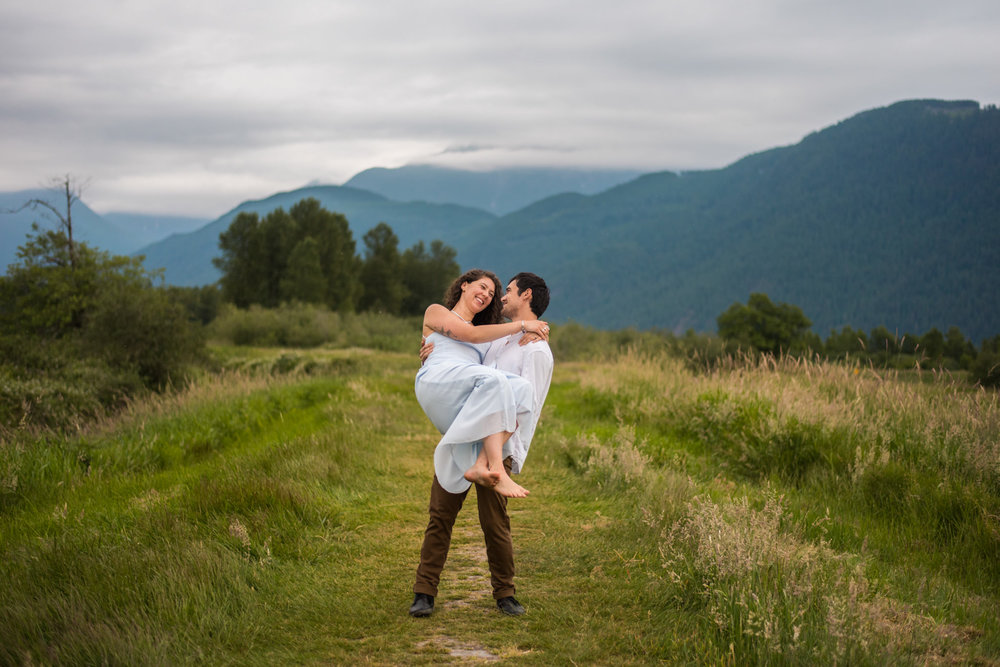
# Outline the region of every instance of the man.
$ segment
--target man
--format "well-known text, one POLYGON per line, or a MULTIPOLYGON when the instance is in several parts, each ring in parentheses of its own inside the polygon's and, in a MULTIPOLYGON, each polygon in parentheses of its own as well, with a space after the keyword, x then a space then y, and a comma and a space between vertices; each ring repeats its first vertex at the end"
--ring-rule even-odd
MULTIPOLYGON (((522 376, 532 384, 534 391, 534 422, 520 425, 503 447, 504 466, 509 474, 521 471, 552 377, 553 359, 549 345, 543 341, 521 344, 522 332, 493 342, 484 357, 484 364, 522 376)), ((468 492, 453 495, 442 489, 435 475, 432 485, 429 509, 429 516, 413 590, 415 595, 409 614, 418 618, 432 614, 440 576, 448 554, 453 526, 468 492)), ((525 613, 523 606, 515 599, 513 549, 506 498, 490 488, 475 484, 480 523, 484 534, 494 599, 500 612, 517 617, 525 613)), ((534 274, 521 272, 510 281, 502 298, 503 316, 512 320, 538 319, 544 312, 549 302, 549 292, 544 280, 534 274)), ((424 345, 420 357, 425 360, 433 345, 424 345)))

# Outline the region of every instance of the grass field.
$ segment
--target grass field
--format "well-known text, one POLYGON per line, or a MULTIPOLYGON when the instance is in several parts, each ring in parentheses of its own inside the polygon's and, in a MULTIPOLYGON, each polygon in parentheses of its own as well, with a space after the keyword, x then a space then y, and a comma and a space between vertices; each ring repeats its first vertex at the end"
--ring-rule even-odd
POLYGON ((126 413, 68 436, 9 430, 0 448, 0 664, 407 664, 505 662, 513 664, 1000 664, 1000 404, 996 392, 976 391, 945 376, 924 375, 921 382, 838 365, 788 361, 725 365, 708 374, 693 374, 677 359, 628 353, 608 361, 560 363, 521 483, 532 491, 528 499, 511 501, 518 593, 528 615, 506 618, 494 608, 473 500, 460 517, 434 615, 416 620, 406 614, 426 515, 436 433, 413 398, 414 355, 364 350, 283 350, 228 347, 214 350, 227 372, 204 378, 173 395, 131 405, 126 413))

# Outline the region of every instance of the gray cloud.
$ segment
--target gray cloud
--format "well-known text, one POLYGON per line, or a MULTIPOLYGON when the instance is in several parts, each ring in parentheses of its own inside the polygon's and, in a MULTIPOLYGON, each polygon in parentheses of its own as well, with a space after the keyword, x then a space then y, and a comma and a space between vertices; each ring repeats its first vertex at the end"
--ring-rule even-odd
POLYGON ((98 0, 88 4, 43 0, 0 9, 0 191, 32 187, 54 174, 72 172, 91 178, 87 201, 98 210, 131 210, 212 216, 240 202, 315 181, 342 182, 363 168, 421 162, 476 168, 517 165, 613 166, 653 170, 721 167, 751 152, 796 142, 806 134, 866 109, 917 96, 998 102, 1000 87, 994 64, 1000 61, 1000 4, 975 0, 940 2, 768 0, 752 3, 724 0, 689 3, 631 0, 613 5, 588 1, 465 3, 452 0, 366 3, 318 0, 255 7, 229 0, 215 2, 98 0))

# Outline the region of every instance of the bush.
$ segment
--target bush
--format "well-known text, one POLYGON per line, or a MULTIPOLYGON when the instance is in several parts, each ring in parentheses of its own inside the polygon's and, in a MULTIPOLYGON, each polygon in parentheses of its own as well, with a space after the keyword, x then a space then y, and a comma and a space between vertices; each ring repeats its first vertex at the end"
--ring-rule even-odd
POLYGON ((416 353, 419 348, 420 334, 420 318, 371 313, 352 314, 334 312, 325 307, 310 304, 290 303, 271 310, 256 305, 242 310, 229 305, 222 309, 219 316, 208 329, 210 338, 235 345, 292 347, 301 348, 323 346, 335 348, 364 347, 393 351, 416 353))
POLYGON ((970 380, 984 387, 1000 387, 1000 353, 985 350, 979 353, 975 361, 971 363, 970 374, 970 380))
POLYGON ((185 309, 171 300, 164 290, 150 288, 138 289, 134 286, 119 283, 110 286, 101 292, 93 310, 86 320, 83 335, 87 346, 93 355, 104 359, 109 366, 137 373, 149 387, 162 387, 171 380, 182 377, 188 364, 196 360, 204 345, 201 329, 189 322, 185 309))

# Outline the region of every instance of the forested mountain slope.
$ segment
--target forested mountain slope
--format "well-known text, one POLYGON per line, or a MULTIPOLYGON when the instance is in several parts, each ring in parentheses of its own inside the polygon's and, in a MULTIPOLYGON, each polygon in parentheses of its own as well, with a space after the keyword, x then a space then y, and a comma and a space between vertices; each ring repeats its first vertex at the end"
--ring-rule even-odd
POLYGON ((808 136, 798 144, 751 155, 722 170, 650 174, 596 196, 556 197, 496 220, 488 239, 458 246, 462 266, 486 265, 506 276, 518 270, 533 270, 545 276, 554 289, 550 317, 557 320, 569 318, 604 328, 631 326, 714 331, 716 315, 754 291, 801 306, 822 336, 844 324, 867 329, 882 324, 902 334, 955 325, 976 339, 1000 332, 1000 111, 971 102, 916 100, 866 112, 808 136))

